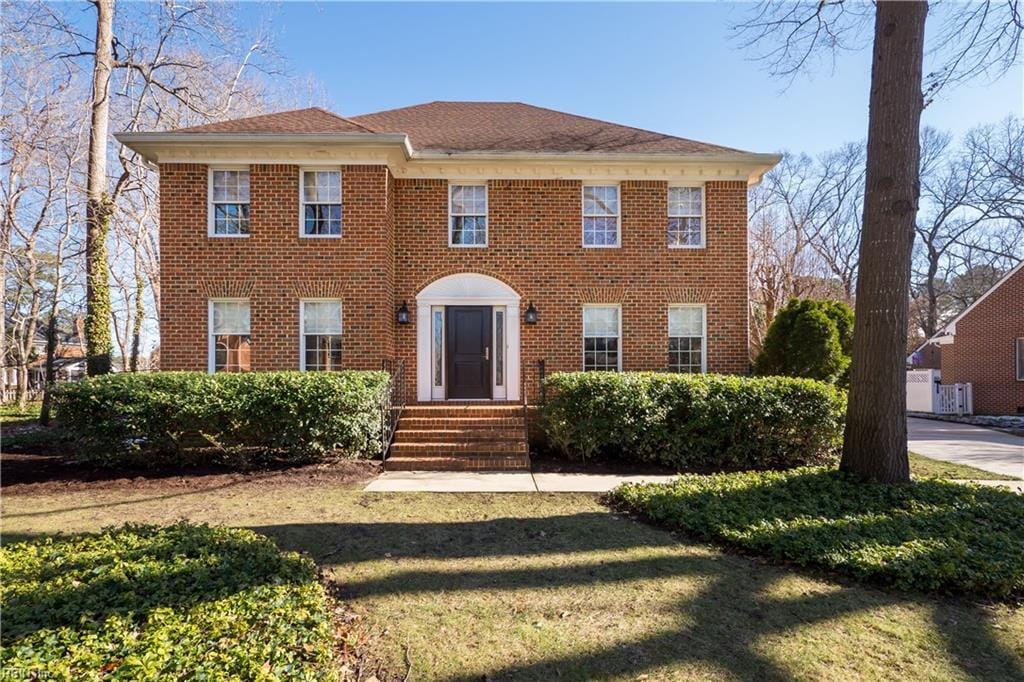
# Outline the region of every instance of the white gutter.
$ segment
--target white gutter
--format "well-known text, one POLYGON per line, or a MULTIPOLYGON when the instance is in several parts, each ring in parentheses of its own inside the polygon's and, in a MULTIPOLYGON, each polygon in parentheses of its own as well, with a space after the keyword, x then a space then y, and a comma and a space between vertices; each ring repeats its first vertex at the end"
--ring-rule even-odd
POLYGON ((407 159, 413 156, 413 150, 407 135, 403 133, 375 133, 365 132, 337 133, 216 133, 148 132, 124 132, 113 135, 119 142, 140 154, 152 163, 155 159, 151 155, 146 153, 146 149, 156 145, 165 148, 183 148, 198 145, 207 145, 211 144, 249 146, 254 144, 267 145, 285 145, 304 144, 372 147, 373 146, 401 146, 407 159))

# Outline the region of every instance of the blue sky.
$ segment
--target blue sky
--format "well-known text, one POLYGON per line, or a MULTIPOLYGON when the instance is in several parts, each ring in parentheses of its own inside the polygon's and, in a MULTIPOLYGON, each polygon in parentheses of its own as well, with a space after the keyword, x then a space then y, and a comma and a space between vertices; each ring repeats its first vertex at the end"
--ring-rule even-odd
MULTIPOLYGON (((770 77, 753 55, 729 39, 729 26, 746 15, 751 5, 698 3, 607 4, 474 4, 286 2, 273 10, 278 45, 296 76, 312 75, 325 85, 331 109, 351 115, 439 99, 516 100, 644 128, 755 151, 783 150, 817 152, 866 136, 870 51, 842 54, 834 67, 827 63, 790 84, 770 77)), ((960 133, 976 124, 995 121, 1011 113, 1021 115, 1024 104, 1024 71, 1017 69, 993 83, 977 82, 946 92, 924 112, 923 123, 960 133)), ((267 11, 250 6, 252 13, 267 11)))

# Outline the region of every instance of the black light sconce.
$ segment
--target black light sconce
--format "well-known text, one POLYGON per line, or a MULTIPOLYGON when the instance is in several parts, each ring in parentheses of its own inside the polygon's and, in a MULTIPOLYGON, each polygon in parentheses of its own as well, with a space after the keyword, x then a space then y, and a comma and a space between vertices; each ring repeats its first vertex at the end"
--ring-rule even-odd
POLYGON ((403 301, 401 305, 396 314, 397 323, 402 325, 409 324, 410 320, 410 312, 407 306, 406 301, 403 301))
POLYGON ((538 321, 538 312, 534 305, 531 300, 525 312, 524 316, 524 320, 526 324, 536 324, 538 321))

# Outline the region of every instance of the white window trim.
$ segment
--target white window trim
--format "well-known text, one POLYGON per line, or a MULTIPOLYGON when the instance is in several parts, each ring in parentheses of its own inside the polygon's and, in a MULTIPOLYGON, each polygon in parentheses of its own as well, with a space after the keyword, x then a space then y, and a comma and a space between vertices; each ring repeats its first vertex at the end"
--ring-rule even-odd
POLYGON ((251 299, 246 297, 217 297, 208 299, 208 313, 207 328, 208 350, 208 373, 215 374, 215 353, 216 349, 215 336, 213 332, 214 322, 214 303, 220 303, 243 302, 249 304, 250 308, 250 338, 251 336, 251 315, 252 311, 251 304, 251 299))
MULTIPOLYGON (((581 312, 581 342, 587 338, 585 334, 585 311, 589 308, 616 308, 618 316, 618 335, 617 371, 622 373, 623 349, 623 339, 622 308, 621 304, 583 304, 581 312)), ((585 342, 581 343, 581 368, 586 371, 585 363, 586 359, 585 342)))
POLYGON ((621 230, 622 195, 620 182, 586 182, 582 184, 580 197, 581 201, 581 242, 582 248, 589 249, 606 249, 621 248, 622 239, 621 230), (616 221, 616 243, 611 245, 589 245, 585 243, 586 223, 586 217, 609 217, 607 216, 588 216, 585 212, 585 192, 587 187, 610 187, 612 186, 616 187, 617 197, 617 211, 615 215, 616 221))
MULTIPOLYGON (((701 373, 707 373, 707 354, 708 350, 707 343, 707 304, 690 304, 669 304, 666 314, 666 331, 670 332, 670 311, 675 308, 699 308, 702 313, 702 321, 701 326, 702 330, 701 339, 701 373)), ((666 336, 666 340, 672 338, 670 334, 666 336)))
POLYGON ((248 204, 250 207, 250 233, 246 234, 221 234, 215 233, 215 216, 213 196, 213 176, 215 171, 240 171, 242 170, 250 172, 250 182, 251 180, 251 174, 250 167, 246 165, 217 165, 213 166, 208 166, 207 208, 208 228, 207 236, 211 238, 222 239, 249 238, 251 234, 251 184, 250 187, 250 200, 248 204))
POLYGON ((338 166, 300 166, 299 171, 299 194, 298 225, 299 237, 303 239, 340 239, 344 233, 344 225, 345 217, 343 187, 344 181, 342 168, 338 166), (304 172, 333 171, 339 173, 339 206, 341 206, 341 220, 340 231, 338 235, 326 234, 306 234, 304 229, 305 223, 305 214, 304 210, 306 203, 304 197, 304 172))
MULTIPOLYGON (((489 196, 488 185, 486 181, 461 181, 448 183, 448 223, 447 227, 448 235, 448 246, 451 248, 487 248, 489 244, 490 221, 489 214, 489 196), (485 191, 485 242, 482 244, 458 244, 454 243, 452 238, 453 228, 452 220, 455 215, 452 210, 452 195, 454 187, 462 187, 465 186, 482 186, 485 191)), ((461 216, 479 215, 477 214, 457 214, 461 216)))
POLYGON ((1014 372, 1016 376, 1016 381, 1020 382, 1024 382, 1024 374, 1021 373, 1022 363, 1022 356, 1024 356, 1024 337, 1017 337, 1014 342, 1016 351, 1015 356, 1015 365, 1014 372))
MULTIPOLYGON (((700 245, 667 245, 671 249, 707 249, 707 224, 706 215, 707 211, 706 202, 706 183, 694 184, 681 183, 677 184, 673 183, 669 185, 669 189, 686 187, 693 188, 699 188, 701 193, 701 241, 700 245)), ((666 213, 668 218, 679 217, 695 217, 693 216, 673 216, 668 213, 668 207, 666 213)), ((668 195, 668 190, 666 190, 666 199, 668 195)))
MULTIPOLYGON (((344 336, 344 305, 342 299, 335 297, 315 297, 313 298, 301 298, 299 302, 299 367, 300 371, 306 371, 306 354, 304 324, 304 312, 305 304, 309 302, 335 302, 339 305, 341 321, 341 336, 344 336)), ((344 351, 342 361, 344 364, 344 351)))

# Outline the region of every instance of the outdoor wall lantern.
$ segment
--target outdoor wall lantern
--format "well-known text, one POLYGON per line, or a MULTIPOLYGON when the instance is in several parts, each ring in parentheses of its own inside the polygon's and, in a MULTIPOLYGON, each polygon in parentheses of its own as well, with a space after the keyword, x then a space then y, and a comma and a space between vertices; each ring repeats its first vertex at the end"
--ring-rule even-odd
POLYGON ((538 320, 538 312, 534 305, 531 300, 525 312, 524 316, 524 320, 526 324, 536 324, 538 320))
POLYGON ((409 324, 410 320, 410 312, 407 306, 406 301, 403 301, 400 307, 397 312, 397 322, 402 325, 409 324))

